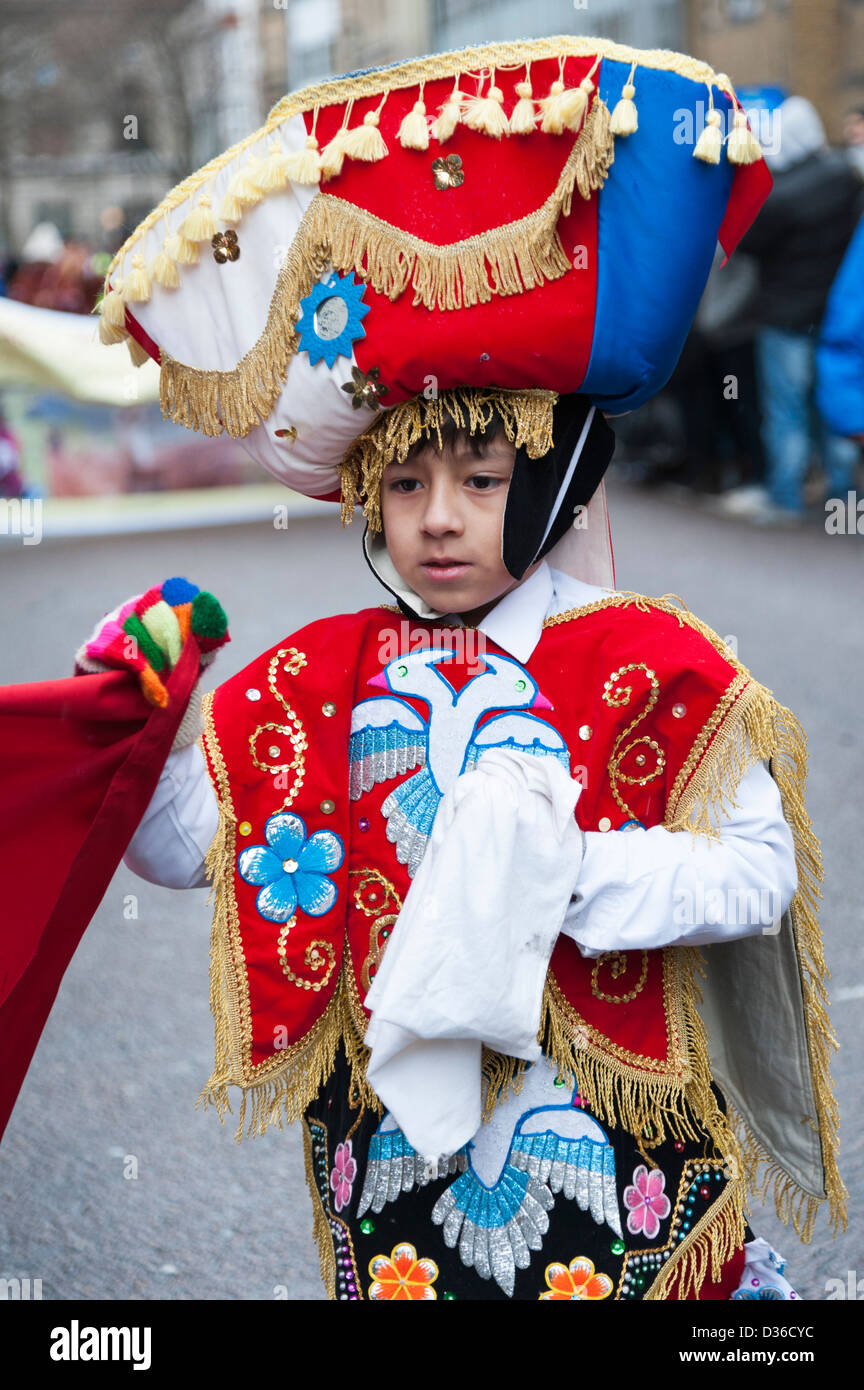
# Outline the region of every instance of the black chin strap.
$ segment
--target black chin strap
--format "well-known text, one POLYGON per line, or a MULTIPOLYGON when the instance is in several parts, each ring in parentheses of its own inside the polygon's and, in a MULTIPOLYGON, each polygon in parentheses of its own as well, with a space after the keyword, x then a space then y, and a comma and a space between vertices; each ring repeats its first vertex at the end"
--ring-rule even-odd
POLYGON ((534 562, 547 554, 572 524, 575 510, 589 502, 599 486, 611 460, 616 437, 602 415, 585 396, 570 394, 560 396, 553 410, 553 448, 540 459, 531 459, 523 448, 517 448, 513 472, 509 485, 502 530, 502 559, 509 573, 519 580, 534 562))

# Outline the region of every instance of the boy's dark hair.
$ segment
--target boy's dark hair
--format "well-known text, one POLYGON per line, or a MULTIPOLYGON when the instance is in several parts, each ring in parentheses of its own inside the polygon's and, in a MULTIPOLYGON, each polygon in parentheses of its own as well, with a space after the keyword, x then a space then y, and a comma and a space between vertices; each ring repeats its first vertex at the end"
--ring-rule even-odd
MULTIPOLYGON (((483 432, 469 433, 467 429, 461 427, 449 416, 440 423, 441 450, 447 448, 454 449, 459 442, 466 441, 475 457, 484 457, 491 442, 504 434, 504 423, 498 412, 494 411, 487 427, 483 432)), ((439 452, 437 429, 432 429, 428 438, 423 434, 410 448, 406 456, 406 462, 415 456, 422 450, 430 446, 439 452)))

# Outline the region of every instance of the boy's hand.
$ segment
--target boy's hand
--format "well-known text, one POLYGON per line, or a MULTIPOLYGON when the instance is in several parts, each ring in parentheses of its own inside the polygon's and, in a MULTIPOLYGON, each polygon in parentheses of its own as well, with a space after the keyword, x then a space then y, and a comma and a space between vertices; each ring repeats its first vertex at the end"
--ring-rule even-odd
POLYGON ((76 652, 76 674, 84 674, 116 668, 127 668, 136 672, 144 695, 150 703, 163 707, 168 703, 168 695, 163 682, 176 663, 190 631, 201 650, 201 667, 211 663, 218 649, 230 640, 225 612, 212 594, 201 590, 184 578, 174 577, 125 602, 102 619, 87 642, 76 652))

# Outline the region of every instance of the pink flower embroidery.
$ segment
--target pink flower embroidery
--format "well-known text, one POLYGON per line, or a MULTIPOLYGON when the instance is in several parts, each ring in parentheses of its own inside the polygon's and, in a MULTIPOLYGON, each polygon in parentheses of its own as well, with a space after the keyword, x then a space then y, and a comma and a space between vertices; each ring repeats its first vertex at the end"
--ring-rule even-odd
POLYGON ((353 1185, 357 1172, 357 1164, 352 1155, 352 1145, 351 1140, 347 1140, 336 1148, 333 1168, 330 1177, 330 1186, 334 1193, 334 1205, 337 1212, 341 1211, 350 1201, 353 1185))
POLYGON ((670 1214, 671 1205, 665 1190, 665 1176, 661 1170, 654 1168, 649 1173, 644 1165, 639 1165, 633 1173, 633 1184, 624 1190, 624 1204, 629 1210, 627 1221, 628 1230, 634 1235, 642 1232, 649 1241, 657 1236, 661 1221, 670 1214))

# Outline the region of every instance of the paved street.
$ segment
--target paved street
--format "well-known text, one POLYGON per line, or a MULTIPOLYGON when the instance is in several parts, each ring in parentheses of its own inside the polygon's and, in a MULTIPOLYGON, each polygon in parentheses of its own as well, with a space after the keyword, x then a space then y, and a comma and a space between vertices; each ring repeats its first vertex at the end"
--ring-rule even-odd
MULTIPOLYGON (((212 1062, 212 1028, 208 1005, 209 912, 204 891, 185 893, 152 887, 120 868, 67 974, 0 1150, 0 1276, 41 1278, 45 1299, 323 1299, 297 1129, 234 1144, 232 1122, 193 1108, 212 1062), (128 894, 137 895, 137 919, 123 915, 128 894), (129 1155, 137 1159, 137 1178, 124 1177, 129 1155)), ((673 591, 726 640, 736 639, 739 659, 799 717, 810 739, 808 808, 823 845, 826 876, 822 916, 833 979, 832 1019, 843 1046, 833 1065, 843 1119, 841 1166, 854 1203, 864 1176, 861 1124, 864 1027, 864 917, 856 866, 861 863, 863 538, 827 535, 815 526, 800 532, 762 531, 617 484, 609 489, 618 586, 654 595, 673 591)), ((230 616, 233 640, 208 676, 212 685, 315 616, 359 608, 384 598, 360 556, 361 525, 340 531, 336 507, 331 520, 305 520, 278 531, 267 525, 0 547, 0 681, 6 683, 68 675, 75 649, 104 610, 171 574, 185 574, 220 597, 230 616)), ((845 1236, 833 1243, 823 1214, 808 1248, 767 1213, 756 1211, 751 1224, 788 1258, 787 1274, 805 1299, 824 1299, 826 1280, 864 1272, 860 1202, 845 1236)))

